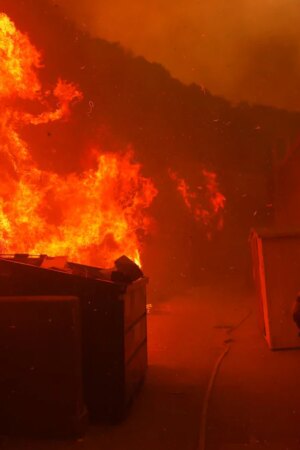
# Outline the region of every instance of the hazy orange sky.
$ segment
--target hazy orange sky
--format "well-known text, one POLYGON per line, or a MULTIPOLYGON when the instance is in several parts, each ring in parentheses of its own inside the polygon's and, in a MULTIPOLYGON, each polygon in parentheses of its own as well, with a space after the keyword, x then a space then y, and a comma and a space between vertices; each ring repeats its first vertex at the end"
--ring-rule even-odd
POLYGON ((79 26, 88 30, 92 34, 110 41, 119 42, 136 55, 141 55, 150 61, 161 63, 177 78, 186 83, 194 82, 202 85, 215 94, 221 95, 233 101, 245 100, 292 109, 300 109, 300 0, 294 0, 119 0, 53 0, 57 4, 62 6, 70 17, 75 19, 79 26))

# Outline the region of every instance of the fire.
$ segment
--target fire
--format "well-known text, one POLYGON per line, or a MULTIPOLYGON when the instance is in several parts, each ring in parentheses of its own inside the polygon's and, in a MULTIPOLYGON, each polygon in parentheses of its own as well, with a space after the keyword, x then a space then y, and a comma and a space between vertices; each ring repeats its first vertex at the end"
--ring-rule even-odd
MULTIPOLYGON (((216 174, 205 169, 202 169, 200 173, 201 177, 201 184, 198 184, 195 189, 191 188, 185 179, 181 177, 175 172, 170 169, 169 174, 170 178, 176 183, 177 190, 181 195, 184 202, 189 211, 190 211, 197 222, 201 222, 205 226, 210 229, 214 226, 220 231, 223 227, 223 212, 226 201, 225 196, 220 192, 216 174)), ((210 230, 208 234, 210 235, 210 230)))
POLYGON ((0 114, 0 168, 1 172, 0 191, 0 253, 44 253, 50 255, 67 255, 69 259, 83 263, 107 267, 111 266, 113 261, 123 253, 140 264, 140 235, 149 229, 150 221, 145 212, 157 193, 152 181, 142 176, 140 164, 134 162, 132 150, 121 153, 104 153, 93 148, 94 161, 92 167, 79 174, 73 173, 63 176, 53 172, 42 170, 34 160, 28 144, 22 140, 18 131, 21 127, 37 125, 67 118, 71 111, 72 103, 82 100, 82 94, 76 86, 60 79, 52 91, 45 91, 39 79, 38 71, 41 67, 41 57, 26 35, 17 30, 13 22, 4 14, 0 14, 0 97, 1 101, 0 114), (37 116, 24 110, 24 100, 37 103, 44 109, 37 116), (54 102, 58 106, 53 111, 50 105, 54 102))
POLYGON ((2 98, 6 96, 9 97, 13 96, 28 99, 33 99, 41 87, 35 70, 41 66, 40 61, 40 55, 36 49, 32 46, 27 36, 19 32, 8 16, 2 13, 0 16, 0 53, 1 57, 0 76, 0 94, 2 98))

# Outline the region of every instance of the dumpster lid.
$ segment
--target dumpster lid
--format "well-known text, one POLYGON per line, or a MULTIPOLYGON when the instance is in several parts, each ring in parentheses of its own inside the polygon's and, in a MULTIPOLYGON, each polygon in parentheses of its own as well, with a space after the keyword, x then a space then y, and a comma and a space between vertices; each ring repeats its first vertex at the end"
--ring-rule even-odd
POLYGON ((286 230, 288 229, 272 228, 266 228, 256 229, 252 228, 250 232, 250 239, 254 238, 255 237, 267 239, 279 239, 296 238, 300 238, 300 229, 292 229, 286 230))
MULTIPOLYGON (((113 267, 109 269, 104 269, 97 267, 67 261, 67 257, 50 257, 44 254, 38 255, 34 255, 17 253, 15 254, 0 254, 0 258, 8 261, 12 263, 18 263, 36 267, 40 269, 56 271, 72 276, 72 275, 117 284, 123 284, 127 285, 141 278, 144 278, 143 272, 140 270, 132 276, 128 276, 127 273, 122 270, 122 267, 113 267)), ((127 258, 134 267, 136 265, 127 258)))

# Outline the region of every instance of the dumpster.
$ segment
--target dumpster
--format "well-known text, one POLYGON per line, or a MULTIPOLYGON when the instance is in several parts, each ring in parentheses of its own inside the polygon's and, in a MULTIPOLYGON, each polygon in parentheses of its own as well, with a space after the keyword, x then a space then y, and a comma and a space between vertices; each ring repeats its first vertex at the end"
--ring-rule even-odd
POLYGON ((253 265, 253 273, 257 292, 260 304, 261 315, 264 335, 269 346, 272 350, 300 348, 300 339, 297 326, 293 319, 294 306, 300 290, 300 231, 262 230, 252 230, 250 236, 253 265))
POLYGON ((81 344, 81 328, 79 310, 79 301, 77 297, 26 296, 10 297, 1 297, 0 298, 0 433, 5 434, 52 437, 73 437, 80 436, 84 433, 87 422, 87 413, 83 398, 81 344))
POLYGON ((46 260, 46 255, 1 255, 0 260, 0 296, 75 296, 79 298, 82 327, 82 363, 84 399, 92 420, 106 420, 115 422, 123 418, 143 382, 147 365, 146 286, 148 281, 146 277, 142 277, 130 283, 109 281, 101 278, 103 276, 100 269, 73 263, 66 263, 64 270, 50 267, 46 260))

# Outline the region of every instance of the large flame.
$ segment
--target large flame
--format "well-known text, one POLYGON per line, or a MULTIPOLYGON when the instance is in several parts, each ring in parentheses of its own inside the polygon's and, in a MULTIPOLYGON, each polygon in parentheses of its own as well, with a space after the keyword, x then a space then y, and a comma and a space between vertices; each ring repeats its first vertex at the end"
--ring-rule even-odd
POLYGON ((39 168, 32 156, 29 146, 21 138, 17 130, 26 125, 37 125, 66 118, 69 114, 72 103, 81 99, 82 95, 77 87, 60 79, 52 92, 44 90, 38 76, 38 70, 41 66, 40 54, 30 42, 29 38, 18 30, 6 14, 0 14, 0 104, 0 252, 5 253, 23 252, 28 253, 45 253, 49 255, 67 255, 69 259, 87 264, 96 264, 107 268, 120 255, 125 254, 140 264, 140 249, 139 234, 148 230, 150 220, 145 214, 145 209, 149 206, 156 194, 156 190, 151 181, 141 175, 141 166, 133 161, 133 154, 130 150, 122 154, 102 153, 94 149, 95 161, 91 168, 80 174, 73 173, 63 176, 39 168), (35 115, 24 110, 24 101, 36 102, 45 109, 40 113, 35 115), (55 111, 49 106, 54 99, 57 105, 55 111))

